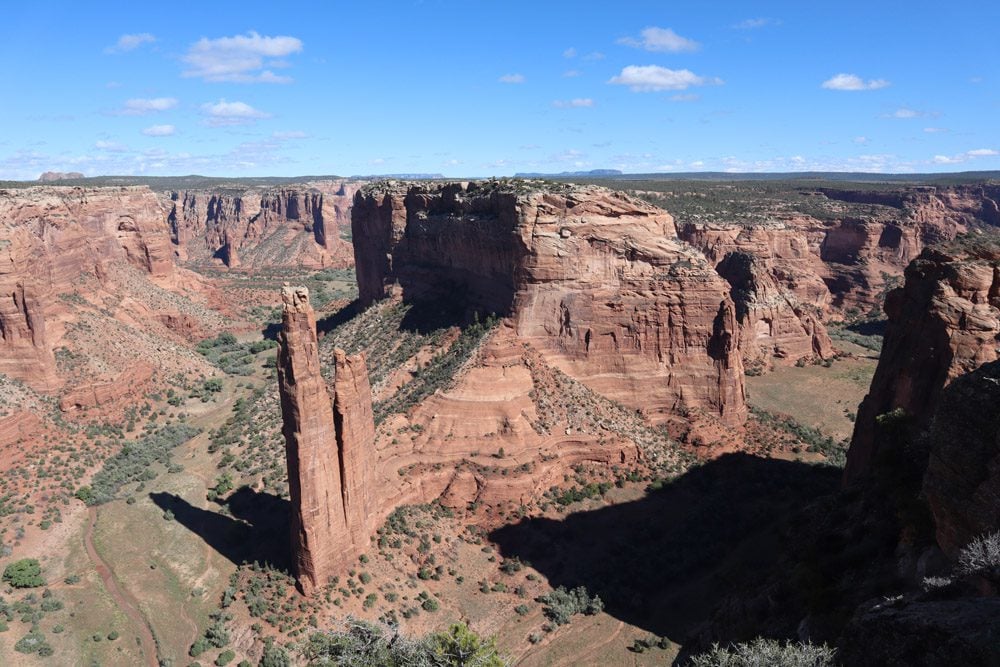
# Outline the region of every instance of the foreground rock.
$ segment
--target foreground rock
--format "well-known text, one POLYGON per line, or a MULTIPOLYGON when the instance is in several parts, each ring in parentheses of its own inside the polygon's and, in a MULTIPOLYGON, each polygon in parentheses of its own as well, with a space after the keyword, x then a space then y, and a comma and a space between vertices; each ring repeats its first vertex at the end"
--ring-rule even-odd
POLYGON ((983 364, 998 359, 1000 346, 1000 244, 971 240, 966 246, 958 245, 944 249, 927 249, 907 268, 905 286, 889 294, 885 304, 889 321, 878 366, 869 393, 860 406, 845 473, 847 481, 872 473, 888 439, 877 437, 877 422, 882 415, 898 410, 897 415, 908 419, 916 430, 925 427, 936 409, 942 389, 957 376, 971 372, 983 364))
POLYGON ((363 306, 396 292, 411 302, 446 302, 464 309, 465 315, 495 313, 510 316, 519 338, 539 348, 547 362, 604 395, 642 412, 659 423, 677 411, 704 414, 735 427, 747 417, 736 310, 727 285, 699 253, 678 241, 671 216, 660 209, 603 188, 496 181, 425 186, 390 182, 364 188, 355 198, 352 224, 360 299, 363 306))
POLYGON ((291 503, 291 535, 293 566, 300 589, 309 596, 362 551, 370 538, 372 515, 369 483, 374 454, 373 441, 363 439, 374 433, 370 392, 363 358, 338 354, 338 390, 344 391, 333 407, 320 368, 315 317, 306 289, 286 287, 282 290, 283 324, 279 339, 277 364, 291 503))

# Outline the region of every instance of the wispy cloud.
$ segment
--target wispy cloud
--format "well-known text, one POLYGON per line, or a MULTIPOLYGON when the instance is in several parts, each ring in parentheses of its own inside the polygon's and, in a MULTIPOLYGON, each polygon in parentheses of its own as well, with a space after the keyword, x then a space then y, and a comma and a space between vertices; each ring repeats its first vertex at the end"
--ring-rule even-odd
POLYGON ((947 132, 947 128, 935 127, 926 127, 922 129, 926 133, 936 133, 947 132))
POLYGON ((594 106, 594 100, 590 98, 575 98, 568 100, 556 100, 552 102, 552 106, 558 108, 589 108, 594 106))
POLYGON ((641 31, 639 38, 629 37, 622 38, 616 41, 620 44, 653 52, 687 52, 699 50, 700 46, 699 42, 680 36, 670 28, 648 27, 641 31))
POLYGON ((573 58, 577 55, 577 51, 574 47, 570 47, 563 51, 563 58, 573 58))
POLYGON ((910 119, 919 117, 925 114, 912 109, 903 107, 898 109, 888 116, 898 119, 910 119))
POLYGON ((826 89, 844 91, 855 91, 874 90, 884 88, 890 85, 890 82, 884 79, 871 79, 866 81, 854 74, 840 73, 821 83, 821 87, 826 89))
POLYGON ((269 118, 270 114, 260 111, 241 101, 230 102, 222 99, 215 103, 207 103, 202 105, 201 110, 207 117, 206 124, 210 126, 222 126, 250 124, 260 119, 269 118))
POLYGON ((516 73, 512 73, 510 74, 506 74, 499 77, 498 81, 502 83, 509 84, 519 84, 524 83, 526 79, 522 74, 516 73))
POLYGON ((106 48, 104 53, 111 54, 115 54, 127 52, 134 50, 144 44, 156 42, 156 37, 149 33, 138 33, 136 34, 125 34, 119 37, 115 44, 106 48))
POLYGON ((970 150, 956 155, 935 155, 932 159, 932 163, 940 165, 956 165, 967 161, 973 159, 984 157, 994 157, 1000 155, 1000 151, 994 149, 984 148, 970 150))
POLYGON ((164 124, 160 125, 154 125, 142 130, 142 135, 153 137, 160 137, 173 136, 176 132, 175 126, 170 124, 164 124))
POLYGON ((118 113, 121 115, 143 115, 170 110, 177 106, 178 102, 177 99, 170 97, 161 97, 159 98, 138 98, 130 99, 125 102, 124 106, 118 113))
POLYGON ((740 30, 753 30, 762 28, 767 26, 780 24, 779 20, 771 18, 759 17, 757 18, 748 18, 733 25, 732 28, 740 30))
POLYGON ((680 102, 692 102, 700 100, 701 96, 696 93, 679 93, 671 96, 671 101, 680 102))
POLYGON ((289 36, 262 36, 255 32, 245 34, 214 39, 203 38, 192 45, 182 59, 189 67, 181 74, 185 77, 199 78, 211 82, 266 83, 288 83, 292 81, 291 77, 276 75, 271 69, 289 66, 284 60, 265 60, 283 58, 303 51, 303 42, 297 38, 289 36))
POLYGON ((563 77, 571 78, 580 76, 581 72, 578 70, 568 70, 563 73, 563 77))
POLYGON ((607 83, 628 86, 632 92, 654 92, 668 90, 684 90, 693 86, 719 85, 724 82, 716 77, 706 77, 697 75, 687 69, 679 70, 674 70, 654 65, 642 66, 631 65, 622 69, 621 73, 611 78, 607 83))
POLYGON ((300 131, 275 131, 272 135, 273 138, 281 141, 287 140, 308 138, 309 136, 306 132, 300 131))

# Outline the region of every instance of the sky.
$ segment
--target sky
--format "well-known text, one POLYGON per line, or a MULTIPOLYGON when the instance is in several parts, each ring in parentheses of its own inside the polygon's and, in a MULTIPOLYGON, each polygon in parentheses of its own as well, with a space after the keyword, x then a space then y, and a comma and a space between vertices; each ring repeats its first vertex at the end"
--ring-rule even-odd
POLYGON ((437 173, 452 177, 606 169, 628 172, 789 171, 939 172, 1000 169, 1000 3, 978 0, 955 2, 635 2, 430 0, 346 2, 79 2, 9 3, 0 24, 0 56, 6 64, 0 97, 0 180, 29 180, 47 170, 126 175, 296 176, 437 173))

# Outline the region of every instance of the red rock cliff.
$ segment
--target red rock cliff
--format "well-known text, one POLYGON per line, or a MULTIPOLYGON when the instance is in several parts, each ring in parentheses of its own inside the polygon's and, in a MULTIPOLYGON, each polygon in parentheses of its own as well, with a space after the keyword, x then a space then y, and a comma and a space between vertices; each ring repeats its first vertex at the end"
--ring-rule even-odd
POLYGON ((284 309, 277 364, 292 511, 291 532, 293 567, 301 590, 308 596, 324 585, 328 577, 339 572, 368 545, 373 520, 370 483, 374 454, 374 424, 372 416, 371 395, 363 356, 348 357, 341 352, 337 354, 336 400, 332 404, 320 370, 315 317, 306 289, 286 287, 282 291, 284 309))
POLYGON ((1000 346, 1000 246, 987 243, 972 247, 925 250, 906 270, 905 286, 890 293, 885 305, 889 321, 878 366, 869 393, 860 406, 845 473, 846 480, 852 480, 871 472, 879 456, 881 444, 875 433, 878 416, 900 408, 920 426, 925 426, 936 409, 942 389, 957 376, 971 372, 983 364, 997 359, 1000 346))
POLYGON ((408 301, 435 298, 465 303, 467 311, 509 315, 520 339, 532 342, 550 362, 602 394, 642 411, 656 422, 678 409, 704 411, 733 426, 745 420, 746 408, 735 309, 727 286, 701 254, 678 241, 671 216, 661 209, 604 188, 494 181, 426 186, 384 182, 361 190, 355 198, 352 225, 360 299, 364 306, 398 289, 408 301))
POLYGON ((59 384, 46 321, 56 319, 60 310, 59 294, 73 291, 75 281, 85 273, 103 279, 110 262, 128 262, 161 282, 169 282, 174 274, 173 254, 157 197, 147 187, 98 188, 33 187, 14 190, 0 190, 0 372, 25 381, 40 390, 51 390, 59 384))
MULTIPOLYGON (((203 262, 216 257, 232 268, 231 258, 239 256, 241 263, 256 267, 291 265, 303 265, 314 268, 350 266, 351 262, 350 244, 340 238, 338 221, 342 222, 342 211, 333 203, 332 208, 325 203, 326 194, 316 188, 298 187, 269 190, 227 191, 193 191, 169 193, 168 220, 179 257, 203 262), (333 219, 327 220, 332 211, 333 219)), ((339 202, 346 198, 333 194, 333 199, 339 202)))

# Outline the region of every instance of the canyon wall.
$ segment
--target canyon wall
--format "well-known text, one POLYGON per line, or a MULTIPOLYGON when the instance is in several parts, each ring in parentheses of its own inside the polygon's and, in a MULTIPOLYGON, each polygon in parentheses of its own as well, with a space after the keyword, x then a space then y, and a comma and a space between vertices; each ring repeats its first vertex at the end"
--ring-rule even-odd
POLYGON ((262 190, 258 189, 172 192, 167 195, 167 219, 177 254, 182 259, 205 263, 217 258, 232 269, 243 264, 256 268, 299 265, 316 269, 329 267, 340 268, 352 265, 351 243, 341 238, 341 231, 348 228, 350 202, 356 185, 345 182, 317 182, 317 187, 301 186, 262 190))
POLYGON ((64 309, 58 295, 74 292, 75 284, 83 275, 106 281, 110 266, 116 262, 128 263, 161 284, 168 285, 176 277, 170 241, 156 196, 146 187, 97 188, 34 187, 16 190, 0 190, 0 373, 22 380, 39 390, 49 391, 59 386, 53 351, 64 309))
POLYGON ((300 588, 308 596, 325 585, 328 577, 340 572, 342 566, 360 554, 368 543, 374 519, 370 484, 374 453, 374 425, 371 406, 371 396, 363 357, 348 357, 341 352, 337 354, 337 397, 332 404, 320 368, 315 317, 306 289, 286 287, 282 289, 283 325, 280 333, 277 366, 291 504, 291 541, 294 571, 300 588))
POLYGON ((672 216, 658 208, 604 188, 511 181, 425 185, 385 182, 364 188, 355 196, 352 225, 359 290, 362 306, 396 292, 411 302, 437 301, 464 308, 465 317, 492 312, 510 317, 519 338, 536 346, 548 362, 606 396, 641 411, 655 423, 678 411, 708 414, 731 426, 741 424, 747 415, 736 313, 729 286, 698 252, 677 240, 672 216))
POLYGON ((956 186, 916 186, 894 190, 863 190, 820 188, 813 194, 829 207, 821 217, 775 210, 771 221, 756 223, 692 222, 679 226, 680 237, 704 251, 711 261, 718 262, 729 252, 745 252, 759 258, 778 283, 803 305, 814 307, 831 319, 868 314, 880 308, 886 292, 896 286, 905 267, 929 245, 953 239, 957 235, 982 226, 1000 226, 1000 184, 956 186), (839 202, 854 208, 837 211, 839 202))
POLYGON ((905 271, 905 286, 888 294, 885 307, 889 320, 878 365, 868 394, 859 408, 845 473, 847 481, 872 473, 883 443, 876 433, 879 416, 899 409, 912 420, 917 430, 927 425, 937 406, 942 389, 952 380, 998 358, 1000 344, 1000 246, 986 243, 979 247, 954 244, 949 248, 926 249, 905 271))

